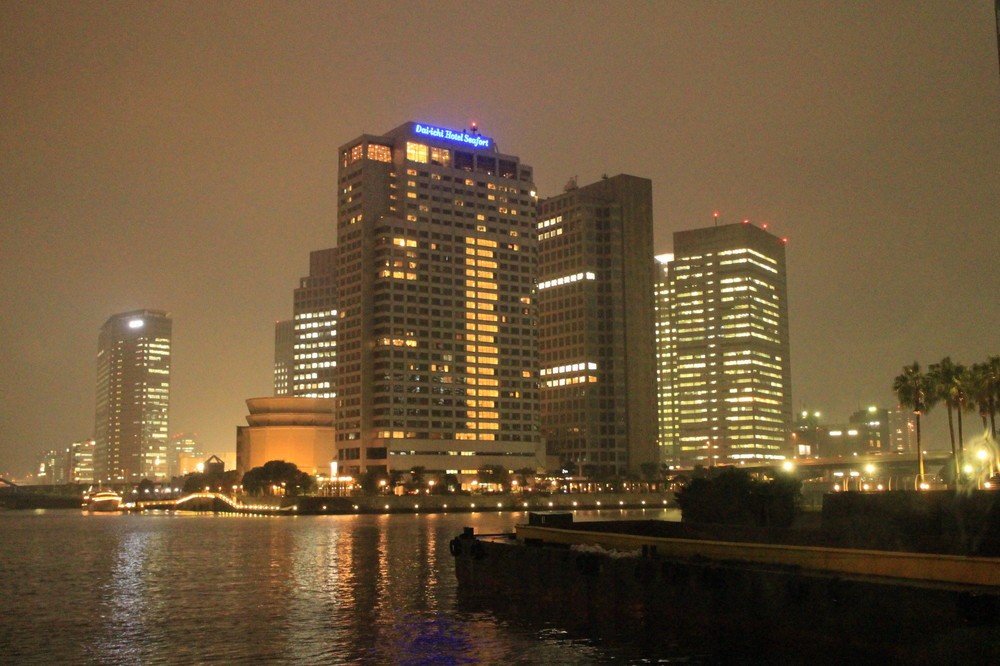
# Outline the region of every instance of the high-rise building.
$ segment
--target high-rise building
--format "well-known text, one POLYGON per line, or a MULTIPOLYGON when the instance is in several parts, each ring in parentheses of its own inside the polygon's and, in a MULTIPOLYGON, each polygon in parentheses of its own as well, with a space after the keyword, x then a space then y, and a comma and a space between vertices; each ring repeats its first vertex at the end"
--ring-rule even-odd
POLYGON ((152 310, 136 310, 111 316, 100 330, 97 364, 97 387, 94 464, 96 481, 129 481, 147 478, 154 480, 167 478, 167 451, 170 381, 172 320, 167 312, 152 310))
POLYGON ((655 295, 654 300, 656 364, 657 438, 661 461, 669 465, 677 463, 672 444, 674 440, 673 434, 675 426, 673 416, 673 387, 670 378, 671 357, 669 352, 673 344, 673 339, 670 321, 670 302, 669 265, 673 260, 674 254, 664 254, 654 257, 656 264, 655 295))
POLYGON ((796 415, 792 440, 796 448, 796 455, 817 456, 821 458, 832 458, 906 451, 902 446, 900 433, 893 430, 896 410, 871 406, 864 409, 858 409, 849 416, 846 423, 824 423, 820 421, 821 412, 805 410, 796 415))
POLYGON ((94 440, 85 440, 72 443, 68 451, 69 465, 69 472, 68 481, 72 483, 93 483, 94 479, 94 452, 95 444, 94 440))
POLYGON ((296 397, 325 398, 335 397, 334 375, 336 366, 337 338, 337 305, 335 276, 337 247, 310 252, 310 276, 301 278, 299 286, 294 293, 293 355, 291 381, 289 395, 296 397))
POLYGON ((904 453, 915 453, 917 449, 916 434, 916 422, 914 414, 911 409, 898 405, 888 411, 889 425, 890 429, 889 438, 891 450, 904 453))
POLYGON ((781 459, 790 455, 791 402, 785 241, 748 222, 674 233, 673 260, 667 264, 666 285, 657 291, 668 301, 660 303, 660 314, 669 318, 669 336, 661 336, 665 367, 659 379, 667 383, 669 414, 660 428, 665 458, 680 466, 725 464, 781 459))
POLYGON ((539 252, 540 380, 543 436, 549 456, 557 457, 564 467, 588 476, 604 477, 643 472, 643 466, 657 464, 653 260, 652 187, 651 180, 622 174, 579 188, 572 180, 564 193, 539 202, 539 252))
POLYGON ((183 461, 193 458, 202 458, 204 455, 196 433, 177 433, 169 437, 167 452, 167 478, 173 478, 183 476, 185 472, 183 461))
POLYGON ((890 409, 871 406, 865 409, 860 409, 851 414, 848 418, 848 431, 858 432, 861 438, 861 453, 888 453, 894 451, 893 444, 891 437, 892 433, 890 421, 890 409))
POLYGON ((67 448, 46 451, 39 460, 36 481, 41 484, 54 485, 69 483, 90 483, 94 482, 93 464, 94 440, 85 440, 74 442, 67 448))
POLYGON ((294 363, 294 319, 275 321, 274 373, 273 378, 273 392, 276 397, 291 395, 291 380, 294 363))
POLYGON ((36 482, 42 485, 58 485, 67 483, 68 477, 68 458, 67 451, 62 449, 55 449, 44 452, 39 460, 36 482))
POLYGON ((459 131, 410 122, 379 136, 363 135, 341 147, 339 172, 337 290, 336 442, 340 467, 346 474, 424 468, 428 474, 451 474, 468 481, 482 468, 499 467, 508 470, 540 466, 536 282, 537 277, 536 200, 531 169, 514 156, 500 153, 492 140, 475 130, 459 131))

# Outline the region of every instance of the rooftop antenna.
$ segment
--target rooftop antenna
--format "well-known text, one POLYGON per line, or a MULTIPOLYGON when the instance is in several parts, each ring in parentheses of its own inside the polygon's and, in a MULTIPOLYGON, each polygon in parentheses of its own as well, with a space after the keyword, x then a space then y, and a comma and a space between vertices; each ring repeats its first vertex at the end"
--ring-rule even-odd
POLYGON ((713 214, 714 222, 714 226, 718 228, 720 214, 717 210, 713 214))

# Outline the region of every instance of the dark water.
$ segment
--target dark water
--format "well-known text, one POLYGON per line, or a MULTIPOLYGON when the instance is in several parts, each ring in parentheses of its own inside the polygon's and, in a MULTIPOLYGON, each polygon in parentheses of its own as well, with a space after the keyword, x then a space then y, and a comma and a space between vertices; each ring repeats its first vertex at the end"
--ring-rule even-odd
MULTIPOLYGON (((468 525, 480 533, 509 531, 526 517, 520 513, 266 517, 195 515, 89 515, 74 511, 23 512, 0 512, 0 664, 292 663, 323 664, 533 664, 664 663, 684 658, 681 646, 664 650, 579 635, 539 618, 512 621, 485 608, 470 609, 459 602, 448 541, 468 525)), ((581 512, 577 519, 645 516, 677 519, 669 510, 581 512)))

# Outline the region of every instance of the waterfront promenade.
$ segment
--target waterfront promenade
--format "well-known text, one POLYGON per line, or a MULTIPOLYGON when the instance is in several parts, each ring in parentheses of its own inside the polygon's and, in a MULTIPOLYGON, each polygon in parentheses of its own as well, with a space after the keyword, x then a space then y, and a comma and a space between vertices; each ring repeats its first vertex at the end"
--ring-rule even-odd
POLYGON ((329 496, 312 495, 296 497, 255 497, 204 492, 189 494, 176 499, 162 499, 135 502, 134 511, 170 510, 211 511, 226 513, 290 515, 321 514, 436 513, 494 511, 555 511, 580 510, 666 508, 672 505, 672 495, 667 493, 563 493, 543 494, 533 493, 460 495, 440 494, 329 496))

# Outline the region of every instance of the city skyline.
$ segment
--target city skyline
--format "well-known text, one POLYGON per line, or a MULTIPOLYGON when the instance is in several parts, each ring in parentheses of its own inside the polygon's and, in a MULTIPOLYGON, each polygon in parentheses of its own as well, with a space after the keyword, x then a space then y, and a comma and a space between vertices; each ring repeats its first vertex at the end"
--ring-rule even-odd
MULTIPOLYGON (((410 118, 436 126, 466 128, 476 119, 484 133, 534 167, 539 197, 555 196, 571 176, 590 183, 604 174, 629 173, 653 180, 655 250, 668 253, 672 232, 709 225, 716 209, 724 222, 766 222, 788 241, 794 411, 805 405, 840 414, 869 403, 890 405, 892 379, 906 362, 933 363, 945 355, 969 363, 997 354, 1000 239, 995 229, 1000 191, 1000 97, 993 2, 929 6, 825 4, 712 5, 664 3, 630 17, 613 7, 471 6, 444 3, 416 17, 390 2, 370 10, 361 4, 222 7, 37 3, 0 8, 3 50, 0 83, 6 110, 0 133, 5 152, 0 190, 0 283, 5 294, 0 425, 0 471, 22 473, 42 453, 91 436, 94 398, 93 338, 109 313, 147 307, 171 311, 175 319, 171 430, 203 432, 206 450, 232 450, 247 398, 271 395, 274 321, 292 316, 289 296, 311 251, 335 244, 337 146, 360 131, 392 127, 410 118), (502 26, 510 58, 479 50, 502 26), (458 10, 466 17, 461 34, 443 24, 458 10), (418 34, 427 45, 411 49, 404 37, 418 34), (359 34, 371 40, 348 48, 359 34)), ((943 448, 941 414, 928 417, 930 445, 943 448)))

